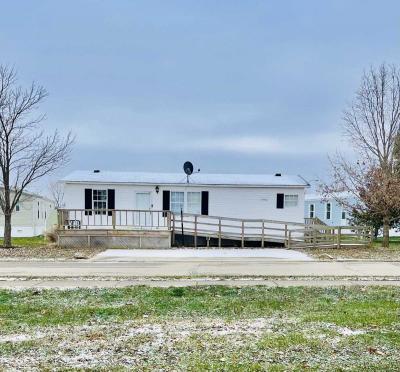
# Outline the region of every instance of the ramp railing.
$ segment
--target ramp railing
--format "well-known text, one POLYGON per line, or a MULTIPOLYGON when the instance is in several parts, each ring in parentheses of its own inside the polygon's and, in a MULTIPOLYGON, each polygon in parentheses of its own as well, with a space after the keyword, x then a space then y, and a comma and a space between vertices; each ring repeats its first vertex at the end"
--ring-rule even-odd
POLYGON ((255 241, 259 242, 260 246, 264 247, 265 242, 271 242, 287 244, 288 230, 298 228, 304 228, 305 224, 293 222, 261 219, 244 219, 216 216, 201 215, 186 213, 171 213, 171 222, 173 245, 177 236, 182 236, 189 235, 193 236, 193 243, 196 248, 198 245, 199 237, 206 237, 208 246, 211 238, 217 240, 217 246, 221 248, 223 239, 240 241, 241 247, 244 247, 246 241, 255 241))
POLYGON ((313 224, 301 229, 292 229, 288 230, 287 248, 313 248, 324 247, 337 248, 357 246, 367 246, 372 243, 373 235, 372 229, 364 226, 338 226, 316 225, 313 224))

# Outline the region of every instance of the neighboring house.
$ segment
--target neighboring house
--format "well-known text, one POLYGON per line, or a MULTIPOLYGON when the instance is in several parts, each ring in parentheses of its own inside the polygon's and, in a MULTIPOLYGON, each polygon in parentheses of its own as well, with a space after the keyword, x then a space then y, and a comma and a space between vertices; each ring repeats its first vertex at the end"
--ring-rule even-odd
POLYGON ((305 218, 317 218, 327 225, 336 226, 348 226, 350 217, 347 210, 333 198, 329 198, 325 199, 322 195, 318 194, 305 194, 304 215, 305 218))
MULTIPOLYGON (((47 198, 34 193, 24 192, 21 197, 12 215, 12 237, 28 237, 42 235, 45 231, 50 229, 57 222, 55 206, 53 201, 47 198)), ((4 216, 0 211, 0 235, 4 236, 4 216)))
POLYGON ((177 213, 181 211, 194 214, 241 218, 265 219, 298 222, 304 222, 304 199, 305 189, 310 185, 300 176, 281 175, 211 174, 196 173, 190 176, 188 184, 185 173, 176 174, 102 171, 76 171, 64 178, 64 204, 66 209, 100 209, 155 210, 169 210, 177 213))
MULTIPOLYGON (((350 226, 351 214, 332 197, 326 198, 319 194, 305 194, 304 213, 304 218, 317 218, 327 225, 334 226, 350 226)), ((351 199, 355 200, 352 195, 343 193, 339 198, 346 198, 348 202, 351 199)), ((390 229, 390 236, 400 236, 400 232, 395 229, 390 229)), ((378 236, 382 236, 382 232, 379 232, 378 236)))

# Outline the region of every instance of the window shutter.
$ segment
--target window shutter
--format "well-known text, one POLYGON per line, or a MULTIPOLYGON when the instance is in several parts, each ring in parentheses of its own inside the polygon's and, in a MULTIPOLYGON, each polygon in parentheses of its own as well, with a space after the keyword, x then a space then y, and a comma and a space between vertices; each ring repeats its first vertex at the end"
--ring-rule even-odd
MULTIPOLYGON (((85 189, 85 209, 90 210, 92 209, 92 189, 85 189)), ((85 211, 85 215, 92 215, 92 212, 90 211, 85 211)))
MULTIPOLYGON (((115 209, 115 190, 113 189, 108 189, 107 196, 108 194, 108 209, 111 210, 115 209)), ((112 211, 109 211, 108 214, 110 216, 112 216, 112 211)))
POLYGON ((209 213, 209 192, 207 191, 202 191, 201 196, 201 214, 204 215, 208 215, 209 213))
POLYGON ((163 190, 163 200, 162 209, 165 211, 169 211, 170 209, 170 191, 168 190, 163 190))
POLYGON ((276 208, 279 209, 283 209, 284 207, 284 194, 282 193, 278 193, 277 195, 276 208))

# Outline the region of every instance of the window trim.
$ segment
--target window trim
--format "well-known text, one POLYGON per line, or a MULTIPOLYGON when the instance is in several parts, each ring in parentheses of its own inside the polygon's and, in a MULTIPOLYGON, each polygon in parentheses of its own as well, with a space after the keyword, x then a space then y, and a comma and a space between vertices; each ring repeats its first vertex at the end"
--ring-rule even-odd
POLYGON ((92 209, 96 212, 94 213, 98 215, 101 214, 105 215, 108 207, 108 189, 93 189, 92 192, 92 209), (98 199, 98 191, 105 192, 105 199, 98 199), (105 208, 99 208, 95 206, 99 204, 99 203, 103 203, 105 204, 105 208), (95 192, 96 194, 96 200, 95 197, 95 192))
POLYGON ((200 191, 187 191, 186 194, 186 209, 187 213, 201 215, 202 211, 202 192, 200 191), (196 211, 190 210, 189 207, 189 194, 198 194, 199 199, 198 200, 198 205, 196 211))
POLYGON ((294 208, 298 207, 299 203, 299 195, 297 194, 284 194, 284 208, 294 208), (289 204, 289 205, 286 203, 293 203, 295 200, 295 204, 289 204), (286 199, 291 199, 289 198, 293 198, 293 199, 289 201, 286 199))
POLYGON ((174 213, 180 213, 182 209, 182 212, 185 212, 185 201, 186 203, 185 191, 172 191, 171 189, 170 196, 170 211, 174 213), (173 201, 173 194, 182 194, 183 196, 183 200, 180 202, 179 203, 181 206, 181 210, 177 211, 174 210, 173 205, 178 203, 173 201))
POLYGON ((332 214, 332 204, 329 202, 327 202, 325 206, 325 216, 326 220, 331 220, 332 214), (329 213, 329 218, 328 216, 329 213), (329 209, 328 207, 329 205, 329 209))
POLYGON ((314 203, 310 203, 309 206, 309 218, 315 218, 315 205, 314 203))

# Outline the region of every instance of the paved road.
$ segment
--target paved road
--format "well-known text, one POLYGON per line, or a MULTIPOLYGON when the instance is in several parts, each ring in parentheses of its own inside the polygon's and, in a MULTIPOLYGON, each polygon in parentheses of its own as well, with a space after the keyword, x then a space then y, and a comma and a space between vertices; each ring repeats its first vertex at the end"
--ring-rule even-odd
POLYGON ((33 261, 0 261, 0 277, 51 277, 55 278, 72 277, 160 277, 193 276, 285 276, 339 276, 376 277, 383 276, 400 277, 400 262, 379 262, 363 261, 331 262, 309 261, 274 261, 264 258, 247 258, 243 258, 175 259, 158 259, 152 258, 127 262, 72 261, 57 262, 33 261))
POLYGON ((144 285, 152 287, 176 287, 221 285, 228 286, 240 287, 260 285, 268 287, 283 287, 304 286, 309 287, 356 286, 368 286, 372 285, 383 286, 400 286, 400 280, 323 280, 319 279, 315 280, 301 280, 295 279, 291 280, 279 279, 228 279, 224 280, 210 279, 178 279, 174 280, 170 279, 159 280, 141 279, 126 279, 120 280, 106 279, 102 280, 96 279, 77 279, 37 279, 15 280, 0 280, 0 289, 18 290, 31 289, 65 289, 88 288, 121 288, 131 286, 144 285))

